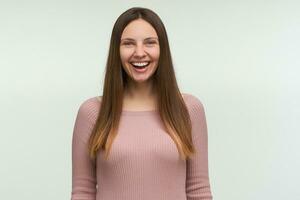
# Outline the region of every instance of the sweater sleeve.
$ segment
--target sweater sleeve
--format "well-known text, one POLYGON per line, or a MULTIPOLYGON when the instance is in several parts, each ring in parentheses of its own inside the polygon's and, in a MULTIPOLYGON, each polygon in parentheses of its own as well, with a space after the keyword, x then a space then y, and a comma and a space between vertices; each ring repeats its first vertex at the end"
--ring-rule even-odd
POLYGON ((193 157, 187 160, 186 183, 186 192, 187 200, 212 200, 212 196, 210 187, 208 165, 208 140, 207 127, 205 113, 203 105, 197 97, 191 95, 191 107, 190 112, 192 124, 192 136, 194 147, 195 145, 196 152, 193 157))
POLYGON ((89 137, 91 133, 93 126, 89 101, 85 101, 80 105, 75 122, 73 130, 72 145, 72 185, 71 200, 96 200, 96 173, 95 164, 90 159, 88 155, 88 145, 87 147, 89 137))

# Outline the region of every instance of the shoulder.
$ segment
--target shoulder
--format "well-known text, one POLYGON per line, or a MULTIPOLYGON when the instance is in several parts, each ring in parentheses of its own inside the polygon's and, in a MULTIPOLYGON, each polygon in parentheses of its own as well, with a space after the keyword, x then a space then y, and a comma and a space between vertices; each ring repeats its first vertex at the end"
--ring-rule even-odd
POLYGON ((95 120, 99 111, 100 105, 99 106, 99 101, 97 97, 97 96, 95 97, 90 97, 83 100, 80 104, 78 111, 78 116, 81 116, 79 117, 89 119, 91 120, 95 120))
POLYGON ((205 109, 201 99, 196 96, 192 94, 186 93, 182 93, 183 98, 188 109, 188 111, 192 120, 192 121, 205 120, 205 109))
POLYGON ((198 107, 203 109, 204 106, 203 105, 202 101, 196 96, 192 94, 188 93, 181 93, 186 104, 189 108, 193 108, 198 107))

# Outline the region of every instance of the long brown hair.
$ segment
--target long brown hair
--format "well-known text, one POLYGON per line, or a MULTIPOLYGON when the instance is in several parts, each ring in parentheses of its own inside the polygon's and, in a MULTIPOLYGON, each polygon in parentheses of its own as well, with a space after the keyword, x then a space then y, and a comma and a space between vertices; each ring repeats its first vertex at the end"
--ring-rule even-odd
POLYGON ((133 7, 121 14, 116 21, 112 31, 108 56, 106 66, 103 93, 100 104, 101 108, 99 112, 89 140, 89 152, 90 158, 94 160, 97 156, 97 151, 100 149, 105 151, 105 158, 107 159, 114 139, 117 135, 118 127, 122 110, 124 90, 128 83, 128 76, 122 67, 119 50, 121 36, 124 29, 131 21, 141 18, 151 24, 156 31, 159 39, 160 51, 160 55, 157 68, 152 76, 154 89, 157 96, 157 106, 160 117, 165 127, 166 131, 174 141, 176 145, 181 158, 185 159, 195 153, 195 150, 192 142, 191 129, 191 121, 188 110, 186 106, 182 95, 179 90, 175 75, 167 34, 164 25, 158 15, 150 9, 139 7, 133 7))

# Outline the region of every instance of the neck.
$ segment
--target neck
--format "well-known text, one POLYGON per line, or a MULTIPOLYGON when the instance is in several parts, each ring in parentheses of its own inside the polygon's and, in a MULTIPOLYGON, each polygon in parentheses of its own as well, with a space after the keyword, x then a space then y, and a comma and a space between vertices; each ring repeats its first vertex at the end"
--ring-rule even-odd
POLYGON ((153 99, 151 98, 155 97, 155 93, 152 80, 150 80, 148 81, 139 83, 137 82, 132 82, 134 81, 129 82, 128 87, 125 89, 124 94, 125 98, 134 99, 153 99))

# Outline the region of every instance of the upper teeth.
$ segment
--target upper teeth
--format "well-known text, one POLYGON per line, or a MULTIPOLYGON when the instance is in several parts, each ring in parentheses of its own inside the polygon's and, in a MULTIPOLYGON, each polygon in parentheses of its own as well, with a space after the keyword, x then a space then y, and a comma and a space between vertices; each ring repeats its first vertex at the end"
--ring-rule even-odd
POLYGON ((132 63, 133 65, 140 66, 144 66, 148 64, 150 62, 143 62, 141 63, 132 63))

